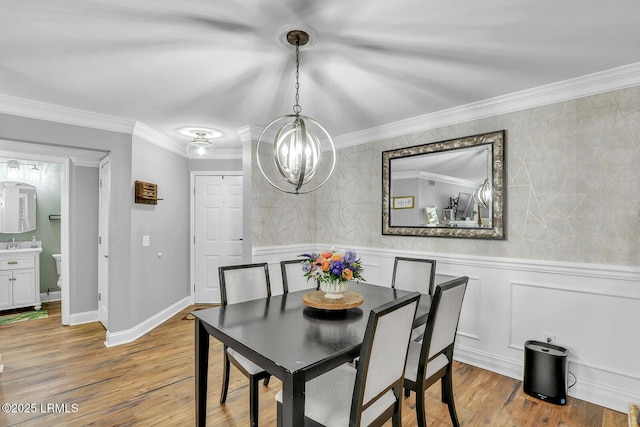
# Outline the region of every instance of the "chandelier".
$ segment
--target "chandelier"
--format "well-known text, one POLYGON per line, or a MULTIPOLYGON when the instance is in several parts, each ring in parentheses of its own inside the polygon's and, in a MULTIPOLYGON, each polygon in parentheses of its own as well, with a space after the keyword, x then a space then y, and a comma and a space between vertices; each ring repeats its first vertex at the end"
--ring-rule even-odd
POLYGON ((301 30, 292 30, 287 33, 286 38, 289 44, 295 46, 296 61, 295 84, 295 103, 293 107, 293 113, 276 118, 265 127, 258 138, 257 147, 257 164, 265 179, 274 187, 283 192, 293 194, 304 194, 309 193, 319 188, 327 182, 334 170, 336 160, 335 145, 330 135, 322 125, 310 117, 300 114, 302 109, 299 103, 299 69, 300 47, 306 45, 309 41, 309 34, 301 30), (321 160, 330 155, 329 159, 321 166, 321 160), (323 150, 323 144, 329 145, 331 149, 323 150), (330 167, 324 166, 330 162, 330 167))

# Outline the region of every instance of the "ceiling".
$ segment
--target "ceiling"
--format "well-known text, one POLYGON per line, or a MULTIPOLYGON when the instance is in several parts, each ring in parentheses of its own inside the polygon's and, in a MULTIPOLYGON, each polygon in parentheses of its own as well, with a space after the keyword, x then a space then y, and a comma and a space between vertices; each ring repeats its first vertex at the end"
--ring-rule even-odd
POLYGON ((138 121, 180 142, 189 142, 177 129, 184 126, 209 127, 221 130, 225 136, 215 143, 219 148, 240 148, 237 130, 248 125, 262 127, 277 116, 291 113, 294 102, 294 49, 277 40, 283 27, 309 26, 318 33, 312 46, 301 49, 300 78, 300 103, 303 113, 321 122, 335 137, 499 96, 618 67, 640 61, 640 1, 563 0, 459 0, 455 2, 424 0, 247 0, 241 1, 181 0, 0 0, 0 94, 18 97, 138 121))

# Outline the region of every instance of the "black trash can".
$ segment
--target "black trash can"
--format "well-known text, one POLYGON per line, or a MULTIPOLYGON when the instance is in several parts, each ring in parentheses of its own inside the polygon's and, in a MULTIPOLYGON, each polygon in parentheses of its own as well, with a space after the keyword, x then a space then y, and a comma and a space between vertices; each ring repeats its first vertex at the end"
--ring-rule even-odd
POLYGON ((568 350, 562 347, 555 345, 538 341, 529 340, 525 342, 524 351, 524 372, 523 391, 530 396, 559 405, 566 405, 567 389, 568 350))

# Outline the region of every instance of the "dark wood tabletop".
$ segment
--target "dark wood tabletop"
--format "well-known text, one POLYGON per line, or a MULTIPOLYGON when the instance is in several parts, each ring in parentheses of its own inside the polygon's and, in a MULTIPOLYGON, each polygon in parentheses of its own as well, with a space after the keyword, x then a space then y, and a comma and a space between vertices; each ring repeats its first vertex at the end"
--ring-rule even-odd
MULTIPOLYGON (((197 425, 205 426, 208 364, 209 336, 215 337, 280 379, 283 384, 283 426, 303 426, 304 412, 304 386, 305 382, 356 357, 359 353, 369 315, 371 309, 404 295, 410 292, 361 283, 350 286, 349 290, 363 295, 364 301, 359 307, 345 310, 321 310, 306 306, 303 302, 303 296, 310 291, 301 291, 242 303, 199 310, 192 313, 196 318, 196 351, 196 413, 197 425)), ((426 322, 431 301, 430 295, 422 295, 413 327, 426 322)))

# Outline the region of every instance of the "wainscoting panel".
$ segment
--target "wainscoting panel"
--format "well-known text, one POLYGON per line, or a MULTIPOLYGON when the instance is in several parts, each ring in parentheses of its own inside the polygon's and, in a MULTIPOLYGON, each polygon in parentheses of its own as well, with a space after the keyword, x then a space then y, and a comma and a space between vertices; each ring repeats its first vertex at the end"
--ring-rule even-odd
MULTIPOLYGON (((640 402, 640 342, 638 338, 638 314, 640 310, 640 268, 489 257, 434 253, 378 248, 349 247, 355 250, 364 263, 364 273, 368 282, 390 286, 394 256, 431 258, 437 260, 437 282, 465 275, 470 278, 461 315, 454 357, 462 362, 522 380, 524 360, 523 347, 526 340, 543 340, 546 334, 555 335, 557 344, 569 349, 569 369, 578 381, 569 391, 570 396, 626 413, 630 402, 640 402)), ((273 289, 280 287, 279 261, 310 250, 340 245, 323 244, 253 248, 254 262, 269 262, 273 289)))

